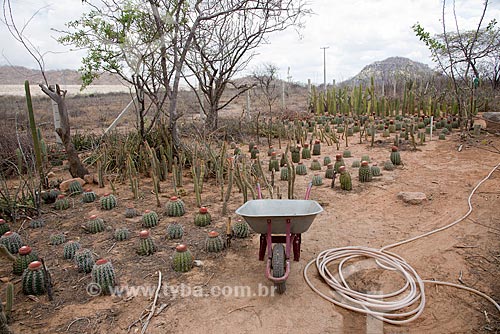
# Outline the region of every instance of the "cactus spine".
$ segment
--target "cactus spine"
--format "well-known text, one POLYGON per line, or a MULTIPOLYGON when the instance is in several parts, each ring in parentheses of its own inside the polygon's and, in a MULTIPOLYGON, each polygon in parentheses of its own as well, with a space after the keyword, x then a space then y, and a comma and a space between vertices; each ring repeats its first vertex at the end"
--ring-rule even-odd
POLYGON ((117 201, 116 197, 112 194, 105 194, 100 200, 101 209, 104 210, 110 210, 116 207, 117 205, 117 201))
POLYGON ((148 230, 144 230, 140 232, 139 237, 140 238, 139 245, 139 249, 138 251, 139 255, 147 256, 155 253, 157 249, 152 238, 151 238, 150 234, 148 230))
POLYGON ((194 263, 194 259, 190 251, 188 250, 186 245, 182 244, 181 244, 176 247, 176 250, 173 256, 173 269, 177 272, 188 272, 192 268, 194 263))
POLYGON ((215 231, 210 231, 212 232, 209 232, 207 237, 205 241, 205 250, 208 252, 220 252, 225 248, 223 239, 219 236, 219 233, 215 231))
POLYGON ((159 218, 158 214, 154 211, 146 210, 142 218, 142 226, 147 228, 151 228, 157 226, 159 222, 159 218))
POLYGON ((31 247, 27 246, 22 246, 19 250, 19 257, 17 257, 16 262, 13 263, 13 273, 16 275, 22 275, 24 271, 28 266, 31 262, 38 260, 38 256, 33 252, 32 251, 31 247))
POLYGON ((166 212, 167 216, 174 217, 179 217, 184 215, 185 213, 185 206, 182 200, 176 197, 176 196, 172 196, 166 205, 166 212))
POLYGON ((23 293, 27 295, 41 295, 45 293, 46 289, 45 288, 46 284, 45 274, 40 261, 35 261, 30 263, 23 273, 22 280, 23 289, 23 293))
POLYGON ((210 224, 211 224, 211 216, 206 207, 202 207, 198 210, 200 211, 195 215, 194 219, 194 223, 195 225, 200 227, 204 227, 210 224))
POLYGON ((94 257, 91 250, 87 249, 80 249, 74 253, 74 260, 77 266, 79 272, 82 272, 87 273, 91 272, 93 266, 95 262, 94 257))
POLYGON ((339 178, 342 191, 343 190, 349 191, 352 190, 352 184, 351 177, 345 166, 341 166, 339 169, 340 173, 340 177, 339 178))
POLYGON ((12 254, 16 254, 23 244, 22 240, 19 234, 15 232, 9 231, 5 233, 0 238, 0 244, 4 245, 8 251, 12 254))
POLYGON ((170 224, 167 227, 167 235, 169 239, 178 239, 182 238, 183 234, 183 227, 179 223, 175 222, 170 224))
POLYGON ((92 278, 92 282, 97 284, 100 286, 102 294, 111 294, 116 284, 116 277, 114 269, 111 262, 106 259, 97 260, 92 269, 91 274, 92 278))
POLYGON ((80 243, 79 243, 76 241, 69 241, 64 247, 63 251, 63 255, 64 259, 70 260, 74 258, 75 254, 81 247, 80 243))

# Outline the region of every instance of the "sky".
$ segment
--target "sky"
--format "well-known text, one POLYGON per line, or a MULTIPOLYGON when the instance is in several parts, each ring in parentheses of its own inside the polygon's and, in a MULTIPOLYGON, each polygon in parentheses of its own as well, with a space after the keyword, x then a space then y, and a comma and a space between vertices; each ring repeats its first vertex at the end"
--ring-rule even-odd
MULTIPOLYGON (((248 73, 264 62, 275 64, 280 70, 280 77, 284 79, 290 76, 292 81, 305 82, 309 79, 314 83, 322 83, 324 64, 322 47, 326 47, 326 69, 328 82, 345 80, 357 74, 365 65, 394 56, 406 57, 433 66, 428 49, 414 34, 411 26, 418 21, 425 29, 434 34, 442 31, 441 20, 442 0, 308 0, 314 14, 304 19, 305 27, 299 32, 292 30, 276 33, 268 38, 268 43, 260 47, 257 54, 248 66, 248 73)), ((11 0, 14 15, 19 26, 24 25, 37 9, 41 9, 26 28, 25 34, 33 44, 44 54, 46 69, 79 69, 83 51, 71 51, 57 43, 58 30, 64 29, 65 22, 76 19, 88 8, 79 0, 56 1, 50 0, 11 0)), ((26 51, 10 36, 4 24, 0 23, 0 65, 19 65, 36 69, 36 64, 26 51)), ((483 0, 456 0, 456 11, 459 27, 463 29, 472 29, 476 27, 482 10, 483 0)), ((500 21, 500 0, 490 0, 487 14, 484 21, 486 25, 493 17, 500 21)), ((454 24, 450 15, 452 0, 447 0, 449 4, 445 20, 452 28, 454 24)))

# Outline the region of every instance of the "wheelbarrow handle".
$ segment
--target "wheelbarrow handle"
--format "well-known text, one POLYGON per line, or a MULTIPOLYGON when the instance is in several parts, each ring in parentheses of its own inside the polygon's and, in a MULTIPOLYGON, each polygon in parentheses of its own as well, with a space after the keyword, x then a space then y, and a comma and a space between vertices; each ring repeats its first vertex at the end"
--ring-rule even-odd
POLYGON ((312 182, 313 181, 309 182, 306 192, 305 196, 305 200, 309 200, 311 191, 312 190, 312 186, 313 186, 312 182))

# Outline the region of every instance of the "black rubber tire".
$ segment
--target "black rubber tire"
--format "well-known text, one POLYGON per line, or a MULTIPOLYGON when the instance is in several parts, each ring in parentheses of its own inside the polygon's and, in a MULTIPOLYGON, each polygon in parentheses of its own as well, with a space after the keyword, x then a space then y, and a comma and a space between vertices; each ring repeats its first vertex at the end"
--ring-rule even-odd
MULTIPOLYGON (((286 264, 285 257, 285 248, 283 244, 275 244, 273 248, 272 255, 272 273, 275 278, 283 277, 285 273, 285 268, 286 264)), ((280 283, 275 283, 275 288, 278 294, 283 294, 286 290, 286 282, 282 282, 280 283)))

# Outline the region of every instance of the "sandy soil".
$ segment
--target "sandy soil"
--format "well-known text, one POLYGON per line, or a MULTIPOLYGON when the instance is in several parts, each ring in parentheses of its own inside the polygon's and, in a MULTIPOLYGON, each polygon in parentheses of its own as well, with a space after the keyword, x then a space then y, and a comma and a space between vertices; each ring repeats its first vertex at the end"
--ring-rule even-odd
MULTIPOLYGON (((157 270, 163 273, 163 285, 173 287, 183 284, 206 294, 227 287, 250 286, 251 295, 242 297, 234 295, 174 298, 172 293, 160 293, 156 304, 162 311, 151 319, 147 333, 263 333, 276 332, 299 333, 366 333, 368 328, 387 333, 491 333, 500 329, 498 312, 484 299, 453 288, 426 286, 427 305, 420 318, 406 326, 374 325, 366 316, 351 312, 324 301, 307 286, 302 276, 303 267, 321 251, 328 248, 355 245, 378 248, 422 233, 447 224, 467 212, 466 199, 472 189, 499 161, 499 155, 484 149, 500 146, 500 139, 489 134, 474 142, 464 143, 463 150, 458 153, 458 135, 454 134, 444 141, 427 142, 416 151, 401 151, 404 166, 390 172, 384 170, 382 176, 367 184, 358 184, 357 169, 350 167, 351 162, 365 154, 380 165, 388 158, 392 141, 378 143, 373 149, 366 143, 349 145, 354 158, 345 158, 355 184, 352 192, 340 191, 338 182, 332 190, 328 182, 313 189, 311 197, 322 205, 325 211, 318 216, 307 233, 303 234, 301 260, 293 263, 285 295, 259 296, 259 292, 269 291, 273 285, 264 276, 265 265, 257 259, 259 237, 255 234, 246 239, 232 239, 231 248, 218 255, 211 255, 203 251, 203 239, 210 228, 224 232, 226 218, 221 216, 221 202, 215 184, 207 185, 203 197, 214 217, 214 225, 208 229, 197 229, 192 222, 195 206, 191 182, 187 174, 185 180, 187 215, 177 220, 187 228, 184 240, 202 265, 185 274, 174 273, 170 266, 170 258, 176 243, 165 239, 165 226, 176 219, 164 217, 152 233, 160 251, 151 257, 140 257, 135 252, 137 238, 114 244, 111 231, 93 235, 84 234, 80 227, 87 216, 98 212, 108 223, 110 230, 120 226, 127 226, 135 236, 141 230, 139 219, 125 219, 123 214, 127 205, 133 203, 139 210, 156 209, 149 180, 143 180, 140 186, 146 197, 138 202, 131 201, 127 184, 118 185, 119 206, 110 212, 101 212, 96 204, 76 204, 69 210, 57 214, 45 206, 47 226, 35 230, 27 228, 27 224, 13 227, 47 260, 55 283, 55 299, 51 302, 43 295, 36 302, 23 295, 19 278, 11 274, 10 264, 2 262, 0 276, 4 282, 10 280, 15 283, 16 291, 12 328, 18 333, 127 333, 140 333, 140 324, 132 325, 151 304, 152 296, 121 297, 111 296, 90 297, 85 290, 91 276, 78 273, 71 262, 62 259, 62 246, 48 246, 49 235, 57 231, 66 233, 69 239, 79 238, 83 246, 90 247, 100 257, 111 258, 122 285, 146 285, 154 289, 158 281, 157 270), (422 191, 430 199, 421 205, 405 204, 396 197, 399 191, 422 191)), ((444 280, 457 283, 460 276, 465 285, 481 290, 497 300, 500 293, 498 281, 500 253, 499 246, 500 222, 500 170, 478 190, 473 199, 474 211, 468 219, 447 231, 392 249, 410 263, 424 279, 444 280)), ((357 289, 391 289, 394 282, 387 273, 379 271, 363 272, 353 276, 357 289)), ((309 171, 308 176, 297 176, 296 188, 297 196, 302 197, 313 174, 309 171)), ((238 218, 233 212, 244 202, 235 187, 229 206, 233 220, 238 218)), ((162 203, 166 202, 171 193, 170 182, 163 184, 162 203)), ((323 145, 321 159, 326 155, 335 156, 336 148, 323 145)), ((94 187, 95 191, 102 195, 107 190, 94 187)), ((278 180, 284 192, 287 184, 278 180)), ((265 153, 261 152, 262 160, 266 163, 265 153)))

